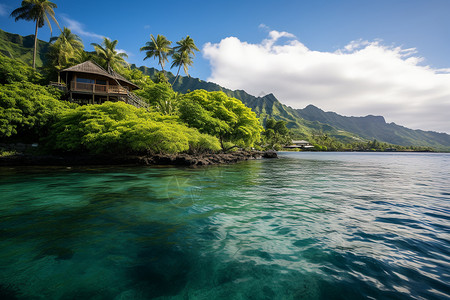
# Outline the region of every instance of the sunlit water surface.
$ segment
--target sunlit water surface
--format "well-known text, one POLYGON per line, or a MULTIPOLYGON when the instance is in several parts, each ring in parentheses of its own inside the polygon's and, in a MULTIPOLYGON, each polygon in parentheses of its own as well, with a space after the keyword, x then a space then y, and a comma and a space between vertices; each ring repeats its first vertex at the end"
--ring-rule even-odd
POLYGON ((450 299, 450 154, 354 153, 280 153, 280 159, 251 161, 230 165, 201 168, 149 167, 38 168, 0 168, 0 299, 389 299, 450 299))

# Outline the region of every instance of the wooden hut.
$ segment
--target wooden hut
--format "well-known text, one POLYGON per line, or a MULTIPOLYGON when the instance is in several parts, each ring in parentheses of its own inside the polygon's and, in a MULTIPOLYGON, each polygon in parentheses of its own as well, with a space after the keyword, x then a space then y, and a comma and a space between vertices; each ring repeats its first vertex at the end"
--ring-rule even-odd
POLYGON ((142 101, 135 95, 129 92, 140 88, 111 69, 107 71, 96 63, 92 61, 85 62, 60 71, 61 78, 66 82, 67 91, 69 95, 69 100, 81 104, 100 104, 106 101, 123 101, 139 107, 144 105, 136 105, 137 102, 142 101))
POLYGON ((309 149, 314 148, 308 141, 302 140, 293 140, 291 144, 290 145, 286 145, 282 148, 293 149, 309 149))

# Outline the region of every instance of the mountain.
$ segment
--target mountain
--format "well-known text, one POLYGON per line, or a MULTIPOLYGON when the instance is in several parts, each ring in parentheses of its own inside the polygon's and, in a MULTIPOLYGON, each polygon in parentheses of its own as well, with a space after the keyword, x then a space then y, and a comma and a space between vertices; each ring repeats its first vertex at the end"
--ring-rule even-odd
MULTIPOLYGON (((334 112, 325 112, 313 105, 309 105, 303 109, 294 109, 281 103, 272 93, 262 97, 256 97, 249 94, 242 90, 232 90, 224 88, 217 84, 203 81, 197 78, 186 77, 180 76, 177 80, 173 87, 177 91, 183 93, 197 89, 204 89, 208 91, 223 91, 228 95, 241 100, 245 105, 249 107, 264 121, 268 118, 273 118, 286 121, 288 126, 294 133, 297 137, 307 137, 318 133, 322 133, 335 138, 340 141, 345 143, 364 140, 376 140, 382 142, 404 146, 412 146, 431 147, 439 150, 450 151, 450 135, 431 131, 414 130, 392 123, 386 123, 384 117, 370 115, 362 117, 349 117, 340 115, 334 112)), ((169 80, 173 81, 174 75, 168 72, 169 80)), ((157 71, 153 68, 153 74, 157 71)))
MULTIPOLYGON (((6 32, 0 29, 0 53, 1 53, 8 57, 19 60, 31 66, 33 58, 34 35, 23 36, 6 32)), ((46 60, 46 54, 48 51, 49 43, 38 39, 38 49, 36 57, 36 67, 38 68, 42 67, 46 60)))
POLYGON ((328 124, 341 129, 355 133, 363 138, 373 140, 373 139, 399 145, 413 145, 438 148, 446 147, 450 147, 450 135, 443 133, 439 133, 430 131, 414 130, 392 123, 386 123, 384 117, 380 116, 374 116, 370 115, 363 117, 348 117, 342 116, 334 112, 325 112, 313 105, 309 105, 305 108, 296 110, 299 116, 307 120, 313 120, 328 124))
MULTIPOLYGON (((297 138, 307 138, 316 135, 325 135, 333 137, 344 143, 357 141, 372 140, 405 146, 415 146, 432 147, 439 150, 450 151, 450 134, 419 130, 414 130, 392 123, 386 123, 382 116, 349 117, 340 115, 334 112, 326 112, 310 104, 303 109, 294 109, 281 103, 272 93, 261 97, 256 97, 241 90, 231 90, 214 83, 201 80, 197 78, 179 76, 173 87, 175 91, 183 93, 199 89, 204 89, 208 91, 222 91, 229 96, 239 99, 259 116, 263 123, 268 117, 286 121, 287 125, 297 138)), ((33 52, 34 35, 30 35, 25 37, 0 30, 0 52, 7 56, 24 62, 31 65, 33 52)), ((38 52, 36 64, 40 68, 46 59, 49 43, 38 39, 38 52)), ((159 71, 150 67, 131 65, 131 67, 140 69, 143 73, 152 77, 159 71)), ((168 80, 172 83, 175 77, 171 72, 167 72, 168 80)))

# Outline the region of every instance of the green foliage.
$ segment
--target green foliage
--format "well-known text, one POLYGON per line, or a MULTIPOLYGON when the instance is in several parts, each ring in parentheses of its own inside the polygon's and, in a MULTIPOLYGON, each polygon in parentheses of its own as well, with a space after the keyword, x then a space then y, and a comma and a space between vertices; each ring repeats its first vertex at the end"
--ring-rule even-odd
POLYGON ((450 135, 443 133, 410 129, 391 123, 386 123, 382 117, 366 116, 368 117, 345 117, 332 112, 325 112, 311 105, 303 109, 294 109, 279 102, 277 98, 271 94, 261 97, 256 97, 249 94, 242 90, 237 90, 233 91, 220 86, 214 83, 203 81, 197 78, 193 78, 180 76, 173 86, 174 90, 185 94, 189 90, 203 89, 209 91, 223 91, 230 97, 234 97, 242 101, 246 106, 251 108, 257 115, 262 122, 269 118, 286 121, 286 125, 291 131, 293 138, 311 141, 312 137, 319 131, 333 138, 344 146, 345 150, 345 145, 374 139, 396 145, 401 145, 405 148, 411 148, 410 144, 421 149, 433 148, 442 151, 450 151, 450 135))
POLYGON ((19 135, 25 138, 38 138, 44 136, 47 132, 49 125, 53 123, 58 117, 62 113, 69 108, 76 105, 58 100, 62 93, 55 88, 44 87, 30 83, 14 83, 12 84, 0 85, 0 137, 3 138, 19 135))
POLYGON ((144 89, 148 86, 152 86, 154 82, 151 80, 150 76, 146 75, 144 75, 142 71, 136 68, 132 69, 128 68, 124 68, 120 73, 126 78, 143 89, 144 89))
POLYGON ((54 78, 58 77, 58 83, 59 81, 59 71, 69 67, 78 63, 81 56, 83 56, 84 46, 82 42, 80 37, 72 33, 70 29, 64 27, 64 28, 60 35, 51 39, 52 43, 49 48, 47 64, 46 65, 46 69, 49 76, 54 78))
POLYGON ((91 44, 94 48, 97 54, 96 59, 97 62, 108 71, 112 68, 115 69, 119 69, 123 67, 128 65, 124 58, 128 57, 127 53, 118 52, 116 49, 118 42, 117 40, 112 41, 108 38, 104 37, 102 44, 92 43, 91 44))
POLYGON ((195 153, 200 153, 212 151, 217 151, 221 149, 221 146, 219 141, 216 137, 206 134, 199 133, 197 129, 191 128, 185 131, 188 137, 189 142, 189 146, 190 152, 195 153))
POLYGON ((2 157, 13 156, 17 154, 17 151, 13 150, 4 150, 0 149, 0 157, 2 157))
POLYGON ((188 71, 189 66, 192 66, 193 62, 193 56, 195 56, 195 51, 200 51, 195 44, 193 39, 189 35, 177 42, 177 46, 174 47, 172 51, 172 56, 173 62, 170 68, 178 67, 177 75, 172 84, 173 85, 176 81, 179 75, 180 70, 182 66, 186 75, 189 76, 188 71))
POLYGON ((289 130, 286 126, 286 122, 281 120, 277 121, 271 118, 266 121, 266 127, 265 131, 263 135, 263 143, 267 145, 267 148, 277 150, 281 150, 282 147, 290 143, 292 139, 289 130))
POLYGON ((256 115, 238 99, 231 98, 222 92, 208 92, 204 90, 198 90, 185 95, 180 102, 179 110, 180 118, 190 126, 198 129, 200 132, 209 134, 218 137, 222 144, 222 148, 226 151, 223 142, 231 142, 240 147, 251 147, 256 142, 260 140, 260 135, 262 128, 256 115))
MULTIPOLYGON (((0 30, 0 52, 6 56, 13 59, 17 60, 23 63, 28 66, 32 66, 33 58, 34 36, 32 35, 26 36, 24 37, 20 35, 10 33, 0 30)), ((41 40, 36 41, 38 45, 37 49, 36 64, 37 67, 42 67, 47 58, 46 59, 46 55, 48 51, 49 43, 41 40)))
POLYGON ((171 86, 166 82, 162 82, 164 83, 148 84, 141 89, 136 91, 136 94, 142 98, 159 112, 165 115, 171 115, 175 113, 177 109, 177 106, 179 101, 180 95, 172 90, 171 86))
POLYGON ((0 84, 9 84, 15 82, 26 82, 37 83, 41 81, 42 79, 41 75, 30 67, 24 64, 17 60, 12 59, 7 57, 0 53, 0 84))
POLYGON ((168 40, 165 36, 158 34, 156 40, 152 33, 150 36, 151 40, 144 46, 140 48, 140 51, 145 51, 146 55, 144 59, 151 58, 153 57, 158 59, 158 64, 160 65, 164 73, 165 62, 169 62, 167 57, 171 50, 172 50, 170 46, 172 42, 168 40))
POLYGON ((149 112, 143 109, 139 109, 121 102, 108 102, 101 105, 82 106, 70 111, 66 111, 59 121, 54 124, 47 144, 52 148, 58 150, 87 152, 96 154, 103 153, 115 154, 130 153, 177 153, 190 150, 197 151, 218 150, 219 143, 216 138, 200 134, 197 130, 185 126, 177 121, 176 117, 165 117, 157 113, 149 112))
POLYGON ((154 76, 153 80, 154 80, 155 83, 169 83, 168 77, 166 76, 165 72, 157 72, 154 76))

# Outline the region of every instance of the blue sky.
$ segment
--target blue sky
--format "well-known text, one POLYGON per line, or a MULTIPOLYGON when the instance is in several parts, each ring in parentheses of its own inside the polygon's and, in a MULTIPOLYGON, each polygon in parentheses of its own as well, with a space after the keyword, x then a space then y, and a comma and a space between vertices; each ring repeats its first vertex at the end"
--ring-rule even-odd
MULTIPOLYGON (((345 115, 381 114, 385 116, 387 121, 414 128, 450 132, 449 101, 450 94, 443 87, 446 83, 450 84, 447 74, 450 67, 450 0, 367 0, 247 1, 243 0, 215 1, 130 1, 120 4, 116 1, 54 1, 59 7, 54 11, 61 25, 69 27, 82 38, 87 50, 92 50, 90 42, 100 43, 103 36, 119 40, 118 47, 129 54, 128 62, 151 67, 158 67, 154 59, 143 60, 144 54, 138 50, 149 40, 149 34, 163 34, 173 43, 189 34, 203 52, 197 54, 189 75, 212 81, 233 89, 243 89, 257 96, 264 93, 273 93, 284 103, 296 108, 302 108, 311 103, 325 110, 332 110, 345 115), (389 93, 383 94, 372 93, 368 95, 359 92, 364 89, 376 91, 383 90, 383 82, 376 82, 372 79, 362 82, 361 78, 369 78, 371 73, 378 77, 399 78, 403 77, 401 70, 407 75, 418 71, 414 80, 430 83, 419 91, 413 91, 414 96, 431 89, 433 96, 414 100, 414 110, 407 110, 409 93, 398 94, 400 90, 406 91, 411 88, 404 82, 399 82, 397 86, 385 86, 389 93), (263 82, 269 75, 280 79, 289 75, 290 85, 263 82), (290 58, 293 65, 301 64, 310 68, 295 68, 296 72, 288 70, 290 58), (336 68, 345 68, 349 63, 352 74, 341 74, 336 68), (317 88, 309 90, 307 83, 312 77, 317 88), (301 81, 302 90, 295 89, 297 79, 301 81), (398 66, 395 72, 390 71, 388 65, 398 66), (349 94, 349 86, 359 86, 349 94), (432 69, 433 77, 422 68, 432 69), (422 110, 426 106, 434 106, 433 110, 422 110), (379 62, 371 67, 370 61, 379 62), (411 69, 404 64, 412 65, 416 67, 411 69), (273 42, 267 49, 267 41, 273 42), (282 67, 284 73, 277 74, 282 67), (359 79, 358 72, 364 73, 359 79)), ((4 0, 0 4, 0 28, 6 31, 25 35, 34 34, 34 26, 31 22, 21 21, 15 22, 8 14, 20 5, 20 1, 4 0)), ((44 27, 38 33, 39 39, 48 40, 50 36, 48 28, 44 27)), ((54 25, 54 35, 58 31, 54 25)))

